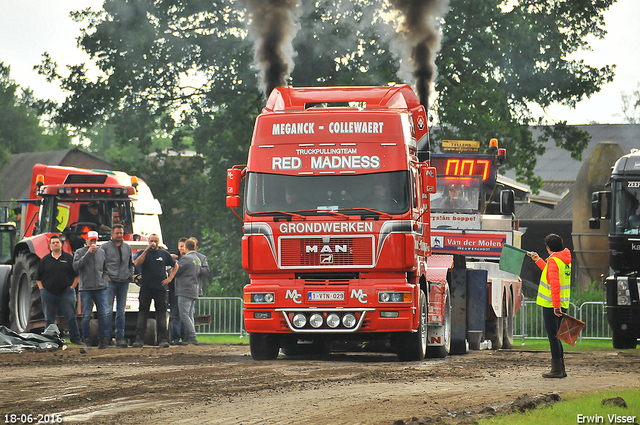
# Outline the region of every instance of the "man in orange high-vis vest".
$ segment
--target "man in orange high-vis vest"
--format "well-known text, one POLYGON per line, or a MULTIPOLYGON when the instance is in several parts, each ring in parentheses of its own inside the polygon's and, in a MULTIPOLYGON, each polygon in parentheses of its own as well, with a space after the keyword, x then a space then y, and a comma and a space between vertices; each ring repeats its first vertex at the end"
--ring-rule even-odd
POLYGON ((545 239, 545 245, 550 256, 545 263, 536 252, 530 252, 526 255, 532 258, 543 271, 540 280, 537 297, 537 304, 543 307, 543 318, 550 345, 552 360, 552 370, 548 373, 542 374, 542 378, 563 378, 567 376, 564 363, 562 342, 556 336, 564 315, 569 307, 571 278, 571 253, 569 249, 565 248, 562 238, 555 234, 550 234, 545 239))

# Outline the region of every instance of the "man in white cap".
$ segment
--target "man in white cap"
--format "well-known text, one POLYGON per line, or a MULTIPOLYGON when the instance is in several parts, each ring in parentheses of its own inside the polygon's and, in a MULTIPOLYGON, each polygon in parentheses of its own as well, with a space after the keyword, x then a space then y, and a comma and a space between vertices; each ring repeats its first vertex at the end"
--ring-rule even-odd
POLYGON ((82 330, 85 348, 91 348, 90 322, 94 303, 95 303, 98 315, 98 327, 99 349, 103 349, 109 346, 111 337, 109 328, 111 312, 109 308, 108 297, 108 278, 106 270, 106 253, 97 246, 98 232, 90 231, 87 235, 86 246, 77 250, 74 256, 73 267, 79 274, 79 288, 82 306, 82 330))

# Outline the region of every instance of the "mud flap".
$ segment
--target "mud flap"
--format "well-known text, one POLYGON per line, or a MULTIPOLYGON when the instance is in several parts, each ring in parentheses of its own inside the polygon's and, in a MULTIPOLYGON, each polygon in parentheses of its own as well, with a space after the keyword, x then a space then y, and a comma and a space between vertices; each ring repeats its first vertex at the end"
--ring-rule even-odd
POLYGON ((481 344, 483 339, 485 327, 487 298, 487 286, 488 272, 485 270, 477 270, 467 269, 467 314, 466 318, 467 330, 467 339, 469 342, 470 349, 475 350, 481 349, 481 344))
POLYGON ((452 320, 451 341, 451 354, 465 354, 468 348, 467 337, 467 272, 466 268, 455 268, 450 271, 450 291, 452 312, 451 313, 452 320))
POLYGON ((445 331, 445 327, 441 325, 434 326, 428 326, 427 330, 428 332, 427 338, 429 347, 436 346, 443 346, 445 341, 445 337, 444 333, 445 331))

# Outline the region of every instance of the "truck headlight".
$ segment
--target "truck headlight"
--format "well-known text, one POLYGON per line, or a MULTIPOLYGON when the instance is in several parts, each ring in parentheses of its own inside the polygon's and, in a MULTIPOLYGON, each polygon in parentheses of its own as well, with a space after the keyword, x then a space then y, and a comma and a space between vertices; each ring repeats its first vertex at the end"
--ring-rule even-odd
POLYGON ((295 314, 292 321, 293 325, 297 328, 302 328, 306 325, 307 321, 307 320, 305 315, 301 313, 296 313, 298 314, 295 314))
POLYGON ((332 313, 327 316, 327 325, 331 328, 335 328, 340 325, 340 318, 337 314, 333 313, 332 313))
POLYGON ((245 294, 245 302, 252 303, 274 303, 275 297, 274 293, 252 293, 250 294, 245 294))
POLYGON ((347 328, 353 328, 356 324, 356 319, 355 315, 351 313, 348 313, 343 316, 342 321, 343 325, 347 328))
POLYGON ((394 303, 407 302, 411 302, 412 298, 412 294, 409 292, 379 292, 379 302, 384 303, 394 303))
POLYGON ((625 277, 619 277, 617 281, 617 304, 620 306, 627 305, 631 305, 629 286, 628 281, 628 277, 624 276, 625 277))
POLYGON ((323 319, 322 315, 317 313, 315 313, 310 317, 309 321, 310 325, 314 328, 318 328, 322 325, 324 320, 323 319))

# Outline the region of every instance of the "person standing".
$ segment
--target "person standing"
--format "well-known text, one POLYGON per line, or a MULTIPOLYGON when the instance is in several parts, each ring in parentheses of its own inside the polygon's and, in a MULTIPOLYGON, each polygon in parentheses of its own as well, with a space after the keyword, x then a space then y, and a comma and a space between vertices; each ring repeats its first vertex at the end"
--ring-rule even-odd
POLYGON ((198 240, 194 237, 190 237, 189 240, 192 240, 194 243, 196 255, 197 255, 201 263, 201 272, 198 277, 199 289, 199 296, 203 296, 203 287, 204 281, 208 279, 210 275, 210 269, 208 264, 207 257, 203 254, 197 251, 198 249, 198 240))
POLYGON ((40 290, 40 294, 45 320, 45 327, 55 323, 58 306, 67 323, 71 344, 81 344, 82 342, 77 320, 76 307, 77 298, 75 289, 78 282, 78 277, 73 267, 73 256, 62 250, 62 243, 59 236, 54 234, 49 241, 50 253, 46 255, 40 260, 37 270, 36 281, 40 290))
MULTIPOLYGON (((124 242, 124 227, 120 224, 115 224, 111 232, 112 239, 100 247, 106 252, 106 267, 109 284, 108 303, 112 312, 115 297, 116 305, 115 330, 116 346, 120 348, 126 348, 128 345, 124 338, 125 326, 125 312, 127 296, 130 281, 133 274, 133 255, 131 246, 124 242)), ((111 332, 111 320, 108 327, 111 332)))
MULTIPOLYGON (((169 284, 169 304, 171 319, 171 345, 178 345, 183 336, 183 331, 179 313, 178 303, 178 299, 175 292, 175 277, 169 284)), ((174 260, 179 260, 185 253, 185 243, 188 239, 185 237, 181 237, 178 242, 178 254, 171 254, 174 260)))
POLYGON ((106 270, 106 252, 97 246, 98 232, 90 231, 87 235, 86 246, 77 250, 73 260, 73 267, 79 274, 79 286, 82 308, 82 326, 85 348, 91 348, 90 323, 94 302, 98 313, 98 327, 99 349, 103 349, 109 346, 111 337, 109 328, 111 312, 108 303, 108 280, 106 270))
POLYGON ((185 243, 185 253, 179 260, 179 267, 176 276, 176 293, 178 300, 178 304, 181 321, 185 334, 183 337, 183 344, 198 344, 195 328, 194 313, 195 315, 195 304, 200 292, 200 286, 202 270, 202 266, 199 255, 195 251, 196 245, 192 239, 188 239, 185 243))
POLYGON ((146 332, 147 320, 151 301, 154 301, 156 315, 157 337, 160 348, 169 348, 168 332, 166 324, 167 304, 167 286, 178 270, 178 265, 169 252, 159 248, 159 236, 153 233, 149 237, 149 244, 144 251, 136 253, 133 264, 141 269, 141 274, 139 300, 139 309, 136 330, 136 339, 132 347, 143 348, 143 339, 146 332), (167 267, 172 267, 171 275, 167 277, 167 267))
POLYGON ((534 252, 526 253, 542 270, 538 291, 536 303, 543 307, 543 318, 549 341, 552 360, 552 367, 550 372, 542 375, 543 378, 563 378, 567 376, 564 362, 562 341, 556 337, 561 324, 563 315, 567 312, 570 300, 571 272, 571 253, 569 249, 564 247, 563 239, 555 234, 549 234, 545 239, 545 246, 550 256, 546 261, 540 258, 538 254, 534 252))

